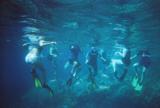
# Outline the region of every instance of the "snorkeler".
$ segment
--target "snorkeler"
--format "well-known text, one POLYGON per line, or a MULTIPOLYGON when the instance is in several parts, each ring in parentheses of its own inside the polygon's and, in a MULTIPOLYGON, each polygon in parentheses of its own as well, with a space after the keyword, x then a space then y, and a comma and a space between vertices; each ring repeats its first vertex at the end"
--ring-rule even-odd
POLYGON ((88 53, 86 57, 86 62, 84 63, 88 64, 88 68, 89 72, 88 80, 90 80, 92 84, 92 85, 94 88, 98 86, 97 85, 96 82, 95 77, 97 74, 98 69, 98 65, 97 61, 99 54, 98 53, 98 49, 97 51, 96 47, 91 47, 91 49, 88 53))
POLYGON ((78 72, 80 71, 80 63, 78 59, 79 55, 81 51, 79 46, 76 44, 72 44, 72 46, 71 44, 69 48, 70 50, 71 56, 67 62, 66 63, 64 67, 65 69, 69 67, 70 64, 72 66, 71 70, 70 74, 71 72, 71 75, 67 81, 66 84, 69 86, 71 86, 73 82, 73 79, 74 81, 76 77, 78 72))
POLYGON ((31 73, 35 83, 35 86, 38 87, 47 89, 50 93, 51 95, 53 94, 53 90, 47 85, 46 80, 46 71, 43 65, 41 60, 42 58, 42 51, 44 48, 44 46, 52 44, 56 44, 56 42, 45 41, 43 38, 42 36, 42 38, 38 38, 37 41, 38 42, 31 42, 24 45, 28 45, 29 51, 25 58, 26 63, 28 63, 32 64, 33 68, 32 66, 32 70, 31 73), (42 72, 42 76, 43 80, 41 79, 40 78, 37 73, 37 69, 38 70, 42 72))
POLYGON ((140 91, 141 90, 143 86, 142 85, 144 77, 144 74, 149 67, 150 67, 151 63, 151 56, 148 50, 144 49, 146 50, 140 50, 137 55, 133 57, 133 58, 137 57, 139 61, 133 65, 135 69, 135 76, 132 82, 133 87, 135 87, 135 90, 140 91))
POLYGON ((120 59, 114 59, 110 60, 112 61, 113 70, 115 74, 115 78, 119 80, 119 81, 123 81, 126 76, 128 72, 128 69, 131 63, 131 52, 129 48, 122 47, 120 50, 122 51, 118 52, 115 52, 115 55, 119 55, 120 57, 120 59), (118 65, 124 65, 124 70, 122 74, 120 75, 119 76, 116 68, 116 65, 120 64, 118 65))

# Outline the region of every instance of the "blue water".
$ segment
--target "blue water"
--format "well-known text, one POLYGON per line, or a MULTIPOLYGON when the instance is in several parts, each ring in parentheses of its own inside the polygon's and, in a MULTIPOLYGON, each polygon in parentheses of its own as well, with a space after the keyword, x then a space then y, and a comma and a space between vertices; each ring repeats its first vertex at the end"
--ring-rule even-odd
MULTIPOLYGON (((1 49, 0 54, 1 62, 0 69, 0 108, 160 108, 160 83, 159 63, 160 58, 159 53, 160 48, 159 44, 160 40, 159 36, 160 32, 160 7, 159 9, 160 2, 157 0, 143 0, 145 1, 137 0, 69 0, 71 1, 63 0, 14 0, 16 1, 9 0, 7 1, 3 1, 0 5, 0 49, 1 49), (99 61, 98 68, 99 66, 99 74, 97 78, 99 85, 103 84, 109 88, 101 90, 100 89, 92 90, 88 87, 87 77, 88 73, 86 64, 84 63, 86 54, 90 47, 90 43, 96 38, 98 41, 97 46, 106 50, 107 56, 110 60, 116 50, 115 45, 117 42, 121 44, 126 44, 130 47, 134 54, 136 54, 137 50, 141 48, 149 48, 152 56, 152 64, 148 71, 145 74, 143 91, 135 91, 131 85, 131 82, 133 74, 133 67, 131 66, 125 81, 119 82, 115 79, 110 68, 104 71, 104 74, 109 77, 105 78, 101 76, 103 69, 103 64, 99 61), (49 83, 55 92, 54 96, 50 96, 46 90, 35 88, 30 72, 31 72, 31 65, 25 63, 25 57, 28 51, 26 47, 22 47, 24 36, 23 38, 24 33, 23 28, 30 26, 40 29, 40 33, 37 35, 43 35, 48 39, 57 41, 57 47, 60 54, 57 60, 57 75, 56 73, 57 83, 49 83), (69 50, 68 48, 70 44, 75 42, 79 44, 82 50, 80 57, 80 62, 82 63, 81 80, 80 84, 70 87, 66 87, 65 82, 69 76, 69 69, 64 71, 63 67, 69 56, 69 50)), ((52 64, 45 58, 43 61, 48 72, 47 78, 48 82, 54 79, 52 64)), ((44 52, 47 52, 49 47, 47 47, 44 52)))

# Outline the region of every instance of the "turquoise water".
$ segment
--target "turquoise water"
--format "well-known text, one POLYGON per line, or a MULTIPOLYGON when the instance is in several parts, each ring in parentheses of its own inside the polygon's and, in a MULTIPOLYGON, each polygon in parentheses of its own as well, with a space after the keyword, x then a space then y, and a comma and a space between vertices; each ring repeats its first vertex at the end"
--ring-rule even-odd
MULTIPOLYGON (((160 32, 160 1, 156 0, 143 0, 145 1, 137 0, 13 0, 15 1, 10 0, 4 1, 0 4, 0 27, 1 37, 0 41, 2 51, 1 56, 3 62, 1 69, 2 83, 0 97, 2 101, 1 108, 144 108, 159 108, 160 95, 159 62, 160 58, 159 54, 160 48, 159 44, 160 40, 159 36, 160 32), (112 59, 114 54, 117 50, 116 46, 126 44, 131 50, 133 55, 136 54, 139 49, 143 48, 147 48, 150 50, 152 58, 152 64, 145 74, 143 85, 143 89, 137 92, 132 85, 132 81, 134 73, 133 65, 136 61, 132 61, 132 64, 129 69, 129 72, 123 82, 117 81, 114 77, 112 68, 104 69, 104 65, 99 61, 98 68, 98 74, 96 77, 98 87, 94 89, 88 85, 90 84, 87 79, 88 71, 87 66, 85 63, 85 56, 90 48, 90 44, 95 40, 97 40, 96 44, 98 48, 103 48, 107 54, 107 58, 112 59), (34 87, 34 83, 30 73, 31 73, 31 65, 25 63, 25 57, 28 51, 27 48, 22 46, 26 41, 28 37, 26 38, 26 34, 30 34, 40 36, 44 36, 46 40, 53 41, 53 40, 57 42, 57 49, 59 53, 56 68, 46 58, 49 46, 44 49, 43 54, 44 57, 43 62, 47 71, 47 81, 48 83, 54 91, 54 95, 50 96, 48 92, 44 89, 34 87), (69 45, 73 43, 78 43, 81 48, 82 52, 80 55, 80 60, 82 67, 79 77, 80 77, 70 88, 65 83, 70 74, 70 70, 64 70, 64 65, 69 57, 69 45)), ((122 66, 117 69, 121 70, 122 66)))

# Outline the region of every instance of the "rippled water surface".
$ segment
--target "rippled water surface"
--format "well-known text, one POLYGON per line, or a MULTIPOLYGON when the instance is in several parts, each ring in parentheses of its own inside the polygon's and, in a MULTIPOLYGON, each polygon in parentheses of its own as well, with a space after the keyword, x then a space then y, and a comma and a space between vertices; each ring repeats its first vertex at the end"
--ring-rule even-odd
MULTIPOLYGON (((1 92, 2 104, 0 101, 1 108, 160 108, 160 75, 159 71, 160 57, 160 35, 160 0, 2 0, 0 4, 0 31, 1 35, 0 40, 1 50, 1 54, 3 65, 1 66, 2 80, 1 92), (116 44, 125 44, 132 49, 133 53, 142 48, 147 48, 150 50, 152 57, 152 65, 145 75, 144 87, 141 92, 135 92, 130 84, 131 82, 133 68, 125 81, 120 83, 115 81, 111 78, 105 79, 101 76, 98 77, 99 83, 106 83, 108 88, 104 90, 91 91, 87 89, 85 78, 85 73, 88 73, 84 64, 84 67, 82 80, 83 81, 71 88, 64 87, 63 84, 68 74, 60 67, 66 60, 64 52, 68 52, 68 45, 75 42, 79 44, 83 51, 82 58, 82 62, 89 47, 89 44, 93 42, 94 38, 98 40, 97 45, 107 51, 107 56, 111 58, 116 49, 116 44), (35 89, 30 74, 30 67, 25 63, 24 59, 27 52, 26 48, 22 47, 25 39, 24 35, 32 31, 34 34, 44 36, 49 40, 53 40, 57 41, 60 54, 60 59, 58 75, 58 83, 51 82, 51 84, 55 90, 55 95, 51 98, 44 90, 35 89)), ((50 72, 48 80, 53 80, 50 72)), ((45 65, 49 68, 47 61, 45 65)), ((111 69, 107 71, 110 73, 111 69)))

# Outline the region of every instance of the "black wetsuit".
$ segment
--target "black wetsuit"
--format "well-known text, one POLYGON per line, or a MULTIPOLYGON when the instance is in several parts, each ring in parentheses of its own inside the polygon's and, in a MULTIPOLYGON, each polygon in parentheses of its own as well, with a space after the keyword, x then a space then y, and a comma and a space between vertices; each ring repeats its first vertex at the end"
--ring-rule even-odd
POLYGON ((70 48, 71 56, 69 60, 69 63, 72 64, 75 62, 79 63, 77 64, 80 65, 80 63, 78 59, 79 55, 81 51, 79 46, 77 45, 71 45, 70 48), (73 47, 73 48, 72 49, 72 47, 73 47))
POLYGON ((97 64, 98 52, 97 50, 91 50, 89 53, 88 58, 89 56, 88 61, 88 63, 91 67, 92 65, 93 70, 94 68, 95 74, 97 72, 97 68, 98 68, 97 64))
POLYGON ((122 58, 122 61, 124 65, 128 67, 131 63, 131 52, 132 51, 128 50, 125 56, 125 57, 122 58))
POLYGON ((131 63, 131 51, 129 49, 126 53, 125 57, 122 58, 122 60, 123 64, 127 67, 125 67, 123 73, 119 76, 118 77, 117 72, 115 72, 115 76, 119 81, 123 81, 126 76, 128 72, 128 68, 131 63))
POLYGON ((137 54, 140 56, 139 63, 139 65, 144 66, 146 68, 148 68, 151 64, 150 53, 147 51, 141 51, 137 54))
POLYGON ((78 59, 79 55, 81 51, 79 46, 77 45, 71 45, 70 48, 71 56, 69 60, 69 63, 72 65, 74 65, 74 61, 75 62, 79 63, 77 64, 73 67, 73 72, 70 77, 67 81, 66 84, 69 86, 71 86, 73 82, 73 78, 76 77, 72 75, 76 72, 77 73, 79 71, 80 67, 80 63, 78 59), (78 70, 77 71, 77 69, 78 69, 78 70))

